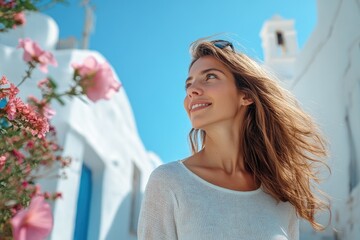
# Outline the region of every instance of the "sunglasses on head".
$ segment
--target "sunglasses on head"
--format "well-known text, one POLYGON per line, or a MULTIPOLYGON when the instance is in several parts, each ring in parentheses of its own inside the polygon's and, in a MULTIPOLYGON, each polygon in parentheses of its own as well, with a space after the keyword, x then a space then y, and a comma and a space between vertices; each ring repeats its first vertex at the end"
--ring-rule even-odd
POLYGON ((228 41, 224 40, 214 40, 210 42, 215 46, 220 49, 224 49, 228 47, 230 47, 233 52, 235 52, 235 50, 232 43, 228 41))

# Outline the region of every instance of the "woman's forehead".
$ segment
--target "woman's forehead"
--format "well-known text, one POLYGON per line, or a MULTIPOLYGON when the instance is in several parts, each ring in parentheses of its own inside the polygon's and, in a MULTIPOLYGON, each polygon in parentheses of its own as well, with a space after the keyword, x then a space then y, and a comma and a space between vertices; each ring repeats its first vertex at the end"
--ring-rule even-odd
POLYGON ((230 71, 226 65, 224 64, 216 58, 212 56, 203 56, 194 62, 189 70, 189 76, 195 75, 200 73, 207 69, 218 69, 222 71, 223 72, 229 72, 230 74, 230 71))

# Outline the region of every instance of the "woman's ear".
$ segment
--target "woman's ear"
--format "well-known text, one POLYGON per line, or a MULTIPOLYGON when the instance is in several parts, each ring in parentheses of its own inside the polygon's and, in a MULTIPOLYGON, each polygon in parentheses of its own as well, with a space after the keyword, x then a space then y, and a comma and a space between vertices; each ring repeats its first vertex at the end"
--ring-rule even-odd
POLYGON ((249 93, 242 91, 240 93, 240 104, 244 106, 246 106, 250 105, 254 102, 249 93))

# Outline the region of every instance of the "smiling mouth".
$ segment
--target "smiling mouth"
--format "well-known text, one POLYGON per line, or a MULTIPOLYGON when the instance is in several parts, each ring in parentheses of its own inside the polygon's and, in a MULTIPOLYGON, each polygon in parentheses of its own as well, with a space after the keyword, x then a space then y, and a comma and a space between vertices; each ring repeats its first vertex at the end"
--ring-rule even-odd
POLYGON ((200 104, 195 104, 191 106, 190 111, 191 112, 192 112, 202 109, 206 108, 211 105, 213 104, 209 103, 202 103, 200 104))

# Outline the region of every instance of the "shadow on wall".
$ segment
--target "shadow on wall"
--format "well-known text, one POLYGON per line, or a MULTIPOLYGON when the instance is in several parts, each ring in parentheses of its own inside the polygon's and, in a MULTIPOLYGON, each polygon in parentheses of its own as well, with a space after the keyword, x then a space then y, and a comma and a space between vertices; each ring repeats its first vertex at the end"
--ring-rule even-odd
MULTIPOLYGON (((126 239, 127 240, 136 240, 137 236, 136 231, 135 232, 131 231, 131 210, 132 199, 131 192, 129 192, 123 200, 118 209, 111 226, 105 239, 108 240, 126 239)), ((134 219, 136 223, 135 226, 137 227, 134 229, 137 230, 138 214, 135 214, 136 219, 134 219)), ((139 198, 142 199, 142 196, 139 198)))
MULTIPOLYGON (((103 208, 102 210, 103 203, 102 205, 103 198, 102 194, 98 194, 103 192, 105 166, 103 161, 96 152, 95 150, 88 145, 86 145, 84 152, 84 165, 88 167, 91 172, 89 177, 91 178, 90 182, 90 186, 91 196, 91 200, 89 208, 90 213, 88 223, 87 239, 100 239, 100 228, 102 225, 101 219, 103 208)), ((81 221, 79 224, 81 225, 81 221)))

